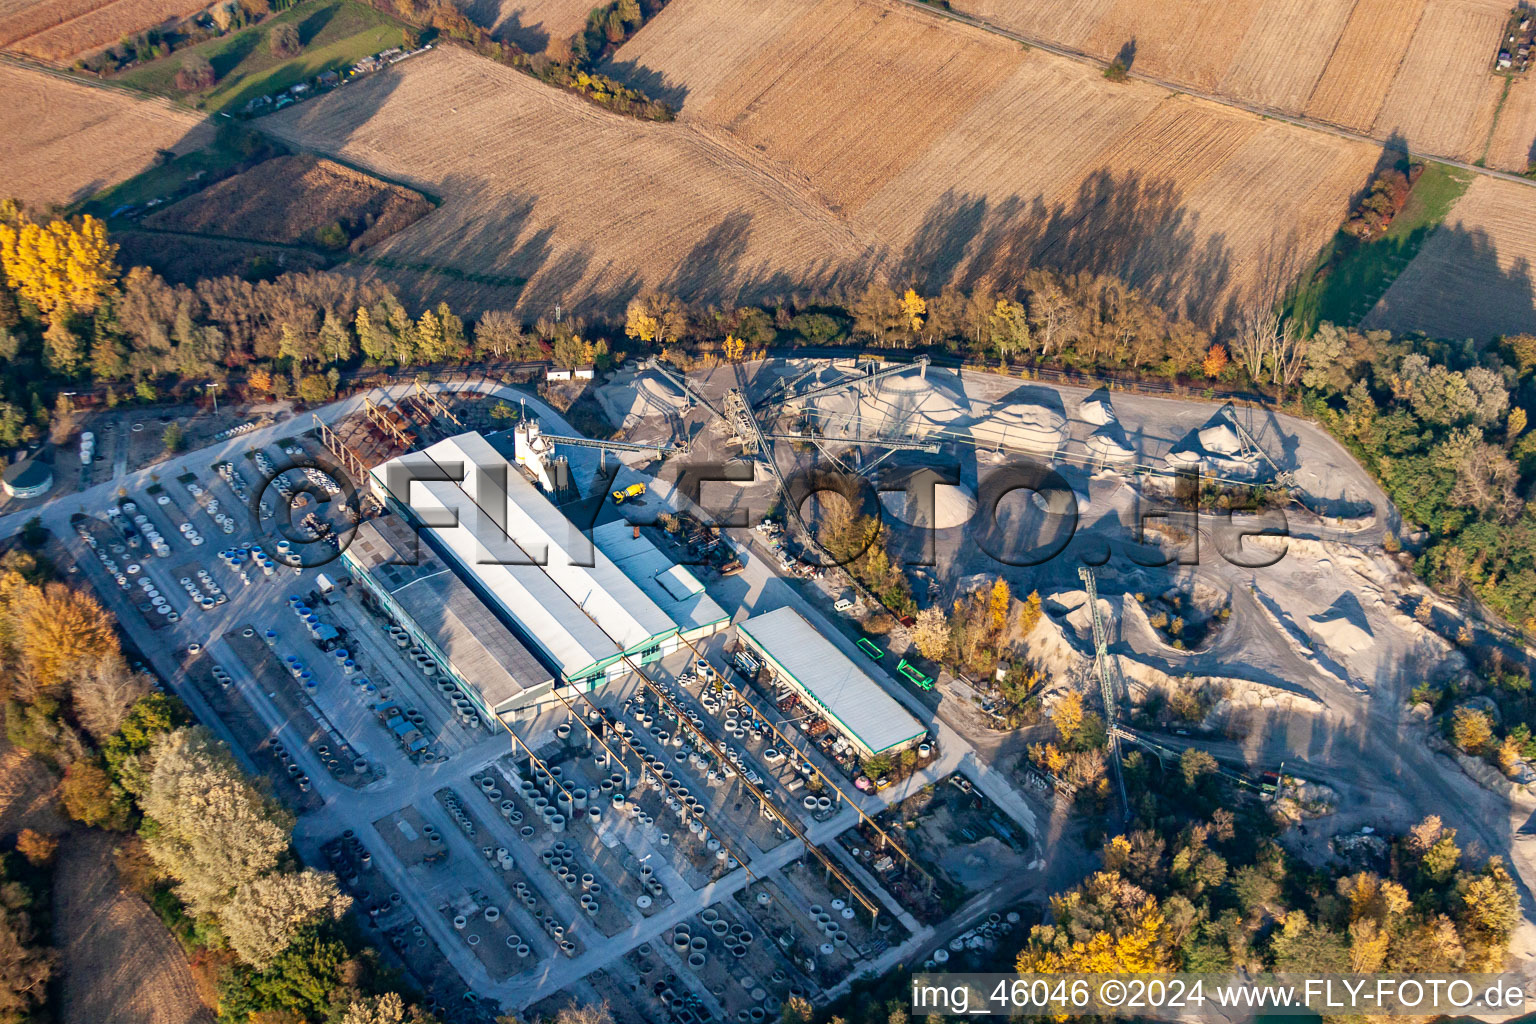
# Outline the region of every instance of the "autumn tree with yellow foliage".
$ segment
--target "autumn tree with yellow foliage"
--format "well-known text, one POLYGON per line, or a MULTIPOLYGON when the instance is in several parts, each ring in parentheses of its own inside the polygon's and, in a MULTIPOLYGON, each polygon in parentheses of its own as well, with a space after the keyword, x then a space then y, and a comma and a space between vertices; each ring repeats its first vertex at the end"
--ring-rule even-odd
MULTIPOLYGON (((1521 916, 1519 891, 1502 860, 1495 856, 1476 866, 1464 864, 1454 833, 1437 818, 1425 819, 1365 866, 1333 860, 1332 871, 1293 861, 1279 842, 1282 824, 1263 803, 1236 790, 1222 775, 1189 772, 1187 765, 1156 765, 1134 752, 1124 759, 1133 820, 1128 831, 1111 836, 1103 843, 1101 865, 1076 886, 1051 898, 1050 922, 1033 928, 1016 961, 1020 973, 1269 972, 1496 972, 1504 968, 1509 942, 1521 916)), ((1058 734, 1082 714, 1079 702, 1070 700, 1058 708, 1058 734)), ((1065 756, 1052 743, 1050 756, 1065 756)))
POLYGON ((0 263, 10 287, 33 304, 51 320, 58 321, 73 312, 91 313, 110 292, 119 274, 114 262, 119 248, 108 240, 105 223, 87 214, 76 224, 59 218, 40 225, 21 215, 10 222, 0 222, 0 263))

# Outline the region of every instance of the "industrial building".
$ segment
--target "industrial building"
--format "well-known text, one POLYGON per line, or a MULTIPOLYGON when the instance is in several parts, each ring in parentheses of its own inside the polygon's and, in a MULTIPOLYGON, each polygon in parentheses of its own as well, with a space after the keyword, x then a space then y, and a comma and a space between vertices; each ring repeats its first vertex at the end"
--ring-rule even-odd
POLYGON ((808 705, 818 709, 827 721, 863 758, 899 752, 920 743, 926 733, 925 727, 882 689, 882 685, 795 610, 787 606, 746 619, 737 626, 738 636, 772 671, 777 681, 792 688, 808 705))
POLYGON ((729 625, 730 615, 706 593, 703 585, 688 567, 676 564, 633 526, 625 521, 615 521, 593 529, 593 542, 670 617, 686 640, 697 641, 722 630, 729 625))
POLYGON ((361 522, 341 558, 356 580, 461 689, 489 721, 535 702, 553 690, 553 676, 429 546, 419 542, 415 531, 398 515, 387 515, 361 522))
POLYGON ((644 664, 658 660, 681 645, 678 625, 659 604, 576 526, 480 434, 471 431, 375 466, 370 475, 374 493, 386 507, 408 518, 413 525, 432 524, 420 534, 518 634, 565 683, 592 688, 627 671, 626 658, 644 664), (391 493, 391 484, 407 493, 391 493))
POLYGON ((27 457, 18 460, 5 468, 3 475, 3 490, 7 496, 17 499, 25 499, 43 496, 51 490, 53 483, 52 467, 37 457, 27 457))

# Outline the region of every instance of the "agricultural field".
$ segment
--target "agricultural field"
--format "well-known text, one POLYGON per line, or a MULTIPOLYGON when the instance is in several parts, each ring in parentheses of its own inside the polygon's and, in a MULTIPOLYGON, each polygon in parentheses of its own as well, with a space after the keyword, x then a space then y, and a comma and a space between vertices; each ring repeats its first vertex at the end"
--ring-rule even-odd
POLYGON ((117 81, 143 91, 187 102, 211 113, 238 108, 257 97, 272 94, 327 71, 345 69, 364 57, 401 44, 403 24, 381 12, 350 0, 323 0, 295 6, 256 25, 182 50, 165 58, 129 69, 117 77, 117 81), (185 59, 194 53, 206 57, 214 68, 217 81, 207 92, 190 96, 178 89, 174 81, 185 59), (274 26, 287 23, 296 26, 304 51, 286 60, 273 54, 267 39, 274 26))
POLYGON ((460 7, 470 19, 489 30, 494 38, 511 43, 530 53, 544 52, 551 42, 564 42, 582 28, 589 12, 596 6, 591 0, 471 0, 460 7))
POLYGON ((264 127, 298 147, 317 149, 443 198, 444 208, 376 248, 373 270, 412 290, 429 286, 431 269, 528 279, 524 289, 458 278, 443 283, 472 307, 519 302, 535 311, 579 297, 608 310, 647 284, 715 299, 859 284, 872 273, 938 286, 1007 280, 1031 259, 1075 270, 1122 273, 1150 292, 1209 321, 1256 281, 1277 244, 1308 258, 1329 239, 1376 162, 1376 148, 1273 122, 1140 83, 1109 84, 1093 69, 916 12, 864 0, 705 3, 677 0, 620 50, 606 70, 682 102, 679 124, 649 126, 613 116, 463 53, 440 52, 264 120, 264 127), (602 181, 604 198, 596 208, 588 181, 602 181), (705 41, 719 60, 697 59, 705 41))
POLYGON ((0 151, 0 177, 5 193, 35 204, 67 204, 132 177, 154 164, 161 150, 185 152, 205 145, 215 133, 200 116, 160 100, 136 97, 121 91, 92 87, 38 71, 0 64, 0 94, 6 101, 0 109, 0 137, 7 139, 0 151))
MULTIPOLYGON (((1482 158, 1506 82, 1490 69, 1510 5, 1504 0, 1200 0, 1177 4, 1150 4, 1121 0, 956 0, 955 8, 1009 29, 1106 60, 1120 56, 1138 72, 1204 92, 1334 124, 1381 139, 1401 138, 1416 151, 1470 161, 1482 158)), ((1489 153, 1489 165, 1523 172, 1536 130, 1536 112, 1528 104, 1504 106, 1496 129, 1504 142, 1489 153)))
POLYGON ((1401 332, 1421 331, 1431 336, 1484 341, 1501 334, 1532 330, 1536 325, 1536 285, 1532 285, 1536 264, 1536 240, 1529 229, 1533 187, 1481 176, 1475 180, 1438 229, 1423 244, 1416 257, 1399 276, 1364 321, 1364 326, 1401 332))
POLYGON ((101 49, 141 30, 192 14, 208 5, 200 0, 56 0, 8 0, 0 4, 0 45, 44 60, 61 61, 101 49))
POLYGON ((1022 48, 993 36, 882 4, 780 0, 763 5, 683 3, 672 4, 619 52, 614 73, 659 79, 682 94, 682 120, 740 139, 743 151, 810 181, 861 232, 884 241, 887 272, 935 288, 947 282, 1002 281, 1028 259, 1076 270, 1122 274, 1164 301, 1185 304, 1199 319, 1215 320, 1227 300, 1253 286, 1275 248, 1311 255, 1329 238, 1375 161, 1375 148, 1313 133, 1140 83, 1110 84, 1091 67, 1022 48), (729 56, 727 75, 709 69, 695 77, 697 49, 705 38, 729 56))
POLYGON ((60 998, 57 1017, 61 1024, 212 1024, 214 1017, 199 997, 193 974, 179 945, 144 901, 121 887, 113 856, 114 836, 99 830, 78 830, 61 838, 55 886, 56 940, 60 949, 60 998))
POLYGON ((357 252, 404 228, 432 210, 432 204, 417 192, 384 182, 329 160, 303 154, 274 157, 144 218, 145 228, 276 243, 320 244, 328 248, 342 248, 349 242, 357 252), (322 237, 321 232, 334 229, 334 237, 322 237))
POLYGON ((608 113, 511 69, 449 46, 351 84, 324 97, 262 119, 263 129, 296 146, 323 151, 441 198, 441 209, 372 249, 364 272, 385 274, 413 298, 445 300, 466 310, 527 304, 613 311, 647 284, 723 299, 750 292, 781 292, 823 283, 831 269, 854 265, 862 251, 849 230, 805 192, 743 165, 735 156, 689 128, 636 121, 608 113))

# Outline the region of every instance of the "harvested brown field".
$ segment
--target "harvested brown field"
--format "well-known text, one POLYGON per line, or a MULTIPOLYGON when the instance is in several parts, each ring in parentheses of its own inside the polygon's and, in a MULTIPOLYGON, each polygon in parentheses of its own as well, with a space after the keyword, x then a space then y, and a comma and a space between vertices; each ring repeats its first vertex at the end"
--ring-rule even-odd
POLYGON ((1536 159, 1536 119, 1536 77, 1526 75, 1515 80, 1504 102, 1504 107, 1490 142, 1487 161, 1490 166, 1523 171, 1536 159))
POLYGON ((86 86, 38 71, 0 64, 0 95, 6 100, 0 110, 0 172, 0 192, 37 204, 68 203, 126 179, 152 165, 160 148, 186 152, 209 143, 213 129, 198 115, 159 100, 139 98, 120 91, 86 86))
POLYGON ((1276 123, 1141 83, 1109 84, 1091 67, 1049 55, 996 47, 997 37, 880 3, 786 1, 707 4, 677 0, 621 50, 614 72, 666 82, 684 96, 681 119, 738 138, 783 172, 804 178, 864 235, 885 242, 887 270, 934 287, 948 280, 999 279, 1029 258, 1073 269, 1122 273, 1169 301, 1184 300, 1208 318, 1233 291, 1246 288, 1277 238, 1305 253, 1314 252, 1336 227, 1376 160, 1375 148, 1276 123), (695 56, 706 37, 740 71, 722 77, 695 56), (759 27, 772 11, 781 31, 765 40, 759 27), (922 54, 892 53, 890 46, 919 44, 922 54), (841 56, 825 57, 826 39, 837 39, 841 56), (1207 181, 1243 182, 1229 191, 1208 186, 1207 181))
MULTIPOLYGON (((800 13, 781 35, 765 39, 756 52, 716 85, 711 102, 704 106, 689 99, 683 106, 692 120, 720 125, 746 144, 805 173, 831 201, 834 211, 855 209, 923 153, 924 143, 948 128, 1026 58, 1017 44, 971 31, 962 42, 949 23, 894 11, 881 5, 834 0, 781 0, 763 5, 796 9, 800 13)), ((686 1, 658 16, 658 22, 681 7, 682 20, 700 5, 686 1)), ((669 77, 686 75, 685 63, 668 60, 669 77)))
MULTIPOLYGON (((1306 116, 1362 132, 1369 132, 1411 43, 1424 7, 1424 0, 1357 0, 1352 7, 1349 19, 1303 112, 1306 116)), ((1486 64, 1478 70, 1486 72, 1486 64)))
POLYGON ((249 276, 254 274, 323 269, 331 262, 325 256, 303 249, 216 238, 168 234, 130 229, 113 231, 112 240, 119 245, 118 262, 122 267, 149 266, 171 283, 191 284, 202 278, 220 276, 249 276))
POLYGON ((342 225, 353 239, 351 249, 357 253, 406 227, 431 211, 433 205, 418 192, 384 182, 335 162, 308 154, 277 156, 226 179, 145 218, 144 225, 149 228, 262 242, 314 244, 318 230, 334 224, 342 225))
MULTIPOLYGON (((1191 89, 1329 123, 1381 139, 1403 139, 1417 151, 1470 161, 1480 158, 1505 80, 1490 70, 1510 4, 1502 0, 1186 0, 1151 4, 1136 0, 955 0, 956 8, 1000 26, 1104 60, 1129 55, 1133 70, 1191 89)), ((1510 136, 1536 137, 1536 121, 1524 110, 1505 110, 1510 136)), ((1497 166, 1524 171, 1524 163, 1499 162, 1497 166)))
POLYGON ((122 890, 113 858, 113 837, 110 833, 81 829, 65 835, 60 842, 55 882, 55 939, 61 951, 62 997, 58 1015, 62 1024, 212 1024, 214 1016, 199 998, 194 979, 180 946, 140 897, 122 890))
POLYGON ((0 9, 0 44, 44 60, 61 61, 98 50, 117 42, 123 37, 177 18, 186 17, 208 6, 199 0, 76 0, 50 1, 26 5, 14 5, 15 9, 0 9))
POLYGON ((1355 5, 1353 0, 1284 0, 1264 4, 1250 25, 1216 91, 1225 96, 1248 97, 1283 110, 1299 111, 1305 106, 1321 76, 1355 5), (1289 51, 1290 60, 1273 60, 1271 54, 1289 51))
POLYGON ((1161 78, 1176 79, 1203 91, 1212 91, 1225 75, 1251 23, 1265 6, 1265 0, 1222 0, 1216 3, 1148 3, 1143 0, 1117 0, 1084 41, 1083 50, 1109 58, 1120 56, 1124 51, 1134 69, 1161 78))
POLYGON ((349 162, 442 197, 443 207, 370 251, 368 257, 385 264, 361 272, 385 274, 411 295, 449 300, 466 308, 521 305, 543 312, 556 306, 611 312, 648 284, 725 301, 740 295, 770 295, 833 283, 832 272, 862 271, 863 245, 807 191, 740 162, 739 156, 686 126, 641 122, 608 113, 513 70, 450 47, 361 80, 324 97, 265 119, 263 128, 300 147, 327 150, 349 162))
MULTIPOLYGON (((1472 160, 1481 157, 1506 80, 1487 71, 1509 13, 1502 0, 1428 0, 1409 49, 1374 126, 1373 134, 1382 138, 1401 136, 1415 152, 1440 153, 1472 160)), ((1528 129, 1536 132, 1536 124, 1527 124, 1528 129)))
POLYGON ((566 42, 585 24, 588 13, 597 5, 591 0, 469 0, 460 7, 471 20, 489 30, 494 38, 516 45, 530 53, 543 52, 551 42, 566 42))
POLYGON ((416 294, 452 294, 473 307, 518 303, 536 316, 559 302, 609 312, 644 285, 704 298, 783 295, 861 282, 874 273, 936 289, 946 283, 1008 282, 1032 261, 1075 271, 1116 273, 1208 322, 1222 318, 1228 301, 1250 288, 1278 246, 1305 258, 1330 237, 1377 160, 1377 148, 1275 122, 1141 83, 1110 84, 1091 67, 1018 47, 989 34, 872 0, 676 0, 621 50, 611 72, 672 90, 683 102, 678 123, 654 126, 625 121, 458 52, 442 52, 266 120, 270 130, 301 147, 326 149, 355 164, 445 197, 442 209, 375 249, 372 270, 416 294), (698 60, 705 43, 724 60, 698 60))
POLYGON ((1419 330, 1431 336, 1485 341, 1499 334, 1536 331, 1536 238, 1530 230, 1531 211, 1536 192, 1531 186, 1479 176, 1366 318, 1365 326, 1403 332, 1419 330))

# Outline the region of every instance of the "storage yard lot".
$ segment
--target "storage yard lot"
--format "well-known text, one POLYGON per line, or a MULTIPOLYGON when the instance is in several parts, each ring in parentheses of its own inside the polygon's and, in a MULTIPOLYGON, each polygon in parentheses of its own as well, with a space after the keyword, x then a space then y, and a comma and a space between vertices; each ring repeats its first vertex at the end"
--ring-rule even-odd
MULTIPOLYGON (((137 645, 253 770, 274 776, 277 793, 300 814, 296 841, 307 859, 333 868, 356 899, 359 918, 395 964, 428 992, 447 1021, 489 1021, 496 1011, 540 1004, 592 976, 632 990, 631 1019, 733 1020, 766 1022, 793 995, 813 996, 844 984, 860 968, 894 963, 931 936, 937 920, 914 914, 896 892, 929 891, 923 870, 883 860, 872 841, 838 842, 838 837, 871 815, 962 768, 969 747, 943 725, 926 738, 911 775, 879 793, 854 787, 859 762, 834 731, 810 736, 802 708, 788 714, 774 704, 783 693, 727 671, 736 632, 719 632, 586 694, 572 687, 500 722, 464 709, 442 671, 426 676, 382 610, 336 561, 322 570, 342 586, 322 594, 315 568, 297 571, 256 553, 231 562, 218 553, 258 542, 267 556, 278 550, 262 516, 247 522, 248 502, 275 504, 312 474, 291 464, 329 456, 299 424, 281 424, 174 460, 155 481, 130 473, 116 518, 93 506, 104 487, 83 494, 84 513, 48 506, 68 536, 92 536, 74 548, 83 578, 100 592, 137 645), (677 976, 667 992, 651 983, 662 967, 677 976)), ((708 584, 724 604, 746 583, 757 595, 747 603, 763 611, 792 605, 812 618, 819 615, 755 559, 745 574, 708 584)), ((1004 790, 1005 816, 1021 834, 1036 827, 1027 803, 1004 790)), ((1014 878, 997 899, 1018 900, 1036 881, 1032 873, 1014 878)), ((304 507, 339 523, 338 495, 314 504, 304 507)), ((573 432, 545 406, 528 397, 551 431, 573 432)), ((577 473, 589 476, 596 453, 579 453, 577 473)), ((656 571, 659 553, 624 564, 656 571)), ((339 421, 352 401, 325 411, 339 421)), ((838 657, 863 658, 840 641, 838 657)))

